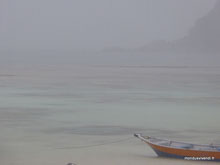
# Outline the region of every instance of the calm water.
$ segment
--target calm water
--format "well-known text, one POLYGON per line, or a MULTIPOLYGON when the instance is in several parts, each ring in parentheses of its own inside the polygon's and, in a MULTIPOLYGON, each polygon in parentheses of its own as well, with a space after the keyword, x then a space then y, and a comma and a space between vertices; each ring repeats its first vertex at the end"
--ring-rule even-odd
POLYGON ((165 66, 161 67, 143 66, 116 66, 84 65, 79 66, 66 65, 24 66, 14 65, 13 67, 1 66, 0 77, 0 157, 1 161, 7 164, 22 164, 23 158, 28 154, 34 157, 39 156, 38 161, 41 157, 37 153, 43 153, 47 150, 51 150, 64 147, 96 144, 106 142, 106 138, 113 140, 118 139, 114 137, 130 137, 135 132, 141 132, 150 135, 201 143, 220 143, 220 122, 219 118, 220 114, 220 68, 216 67, 173 67, 165 66))

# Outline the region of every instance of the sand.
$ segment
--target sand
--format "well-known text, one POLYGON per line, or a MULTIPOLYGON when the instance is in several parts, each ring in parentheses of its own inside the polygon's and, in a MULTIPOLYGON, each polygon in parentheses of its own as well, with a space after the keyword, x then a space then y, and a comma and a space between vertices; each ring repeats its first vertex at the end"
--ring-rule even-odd
POLYGON ((5 139, 1 138, 0 146, 0 155, 1 165, 65 165, 69 163, 74 163, 77 165, 132 165, 156 165, 154 164, 163 165, 182 165, 201 164, 208 165, 206 164, 214 165, 219 163, 211 162, 191 161, 185 160, 165 158, 158 157, 149 146, 132 136, 124 135, 118 136, 114 135, 110 136, 78 135, 61 135, 51 136, 51 134, 42 136, 37 136, 37 134, 33 134, 30 136, 26 136, 20 135, 20 139, 17 132, 16 137, 12 137, 5 139))

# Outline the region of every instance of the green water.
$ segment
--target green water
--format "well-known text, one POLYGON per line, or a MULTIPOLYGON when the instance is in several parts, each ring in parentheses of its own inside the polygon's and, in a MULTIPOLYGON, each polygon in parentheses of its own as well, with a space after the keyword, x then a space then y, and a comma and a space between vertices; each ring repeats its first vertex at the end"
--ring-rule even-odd
MULTIPOLYGON (((65 66, 45 66, 26 67, 16 66, 9 68, 4 68, 0 74, 0 127, 1 131, 0 138, 0 153, 8 159, 13 158, 18 149, 21 155, 25 155, 27 151, 22 149, 30 145, 33 152, 36 150, 40 151, 52 147, 58 147, 74 141, 74 137, 82 136, 83 138, 76 140, 76 143, 83 144, 87 136, 89 137, 94 136, 95 143, 97 143, 96 137, 109 136, 107 137, 122 136, 131 136, 135 132, 142 132, 149 135, 158 136, 174 139, 188 140, 196 142, 206 143, 207 142, 220 143, 220 122, 219 118, 220 112, 220 68, 216 67, 150 67, 102 66, 73 66, 69 65, 65 66), (66 142, 60 142, 60 137, 68 139, 66 142)), ((89 144, 93 144, 92 140, 89 144)))

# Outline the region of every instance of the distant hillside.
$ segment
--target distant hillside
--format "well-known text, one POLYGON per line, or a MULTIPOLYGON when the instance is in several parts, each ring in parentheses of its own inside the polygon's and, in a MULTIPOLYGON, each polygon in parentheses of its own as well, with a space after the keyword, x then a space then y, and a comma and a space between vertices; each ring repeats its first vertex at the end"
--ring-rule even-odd
POLYGON ((183 39, 176 42, 176 46, 180 47, 179 48, 183 47, 184 49, 196 51, 202 51, 215 52, 219 52, 220 50, 220 1, 217 1, 217 2, 213 10, 212 10, 205 16, 199 19, 196 23, 194 27, 190 30, 189 35, 184 38, 183 39))
POLYGON ((180 40, 176 40, 175 42, 157 41, 139 48, 138 47, 137 51, 158 52, 189 52, 206 52, 215 53, 220 52, 220 0, 218 0, 214 8, 205 16, 196 21, 195 26, 190 30, 188 35, 180 40))

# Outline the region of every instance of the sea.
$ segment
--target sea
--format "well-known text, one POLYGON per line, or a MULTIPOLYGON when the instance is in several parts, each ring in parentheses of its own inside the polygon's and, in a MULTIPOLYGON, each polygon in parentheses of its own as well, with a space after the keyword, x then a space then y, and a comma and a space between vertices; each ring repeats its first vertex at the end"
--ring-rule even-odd
POLYGON ((25 64, 13 62, 9 64, 2 62, 0 71, 0 164, 5 165, 49 165, 66 164, 70 162, 77 164, 103 164, 98 159, 108 159, 109 155, 118 153, 118 160, 127 158, 120 155, 126 155, 129 150, 128 156, 137 156, 140 150, 142 155, 147 155, 141 159, 151 157, 156 158, 152 150, 144 153, 146 146, 133 137, 133 133, 142 133, 146 135, 201 144, 220 144, 220 74, 220 66, 157 65, 140 64, 96 63, 89 64, 67 63, 39 63, 39 61, 25 64), (122 151, 118 149, 120 145, 128 149, 122 151), (88 160, 84 161, 87 156, 88 160))

